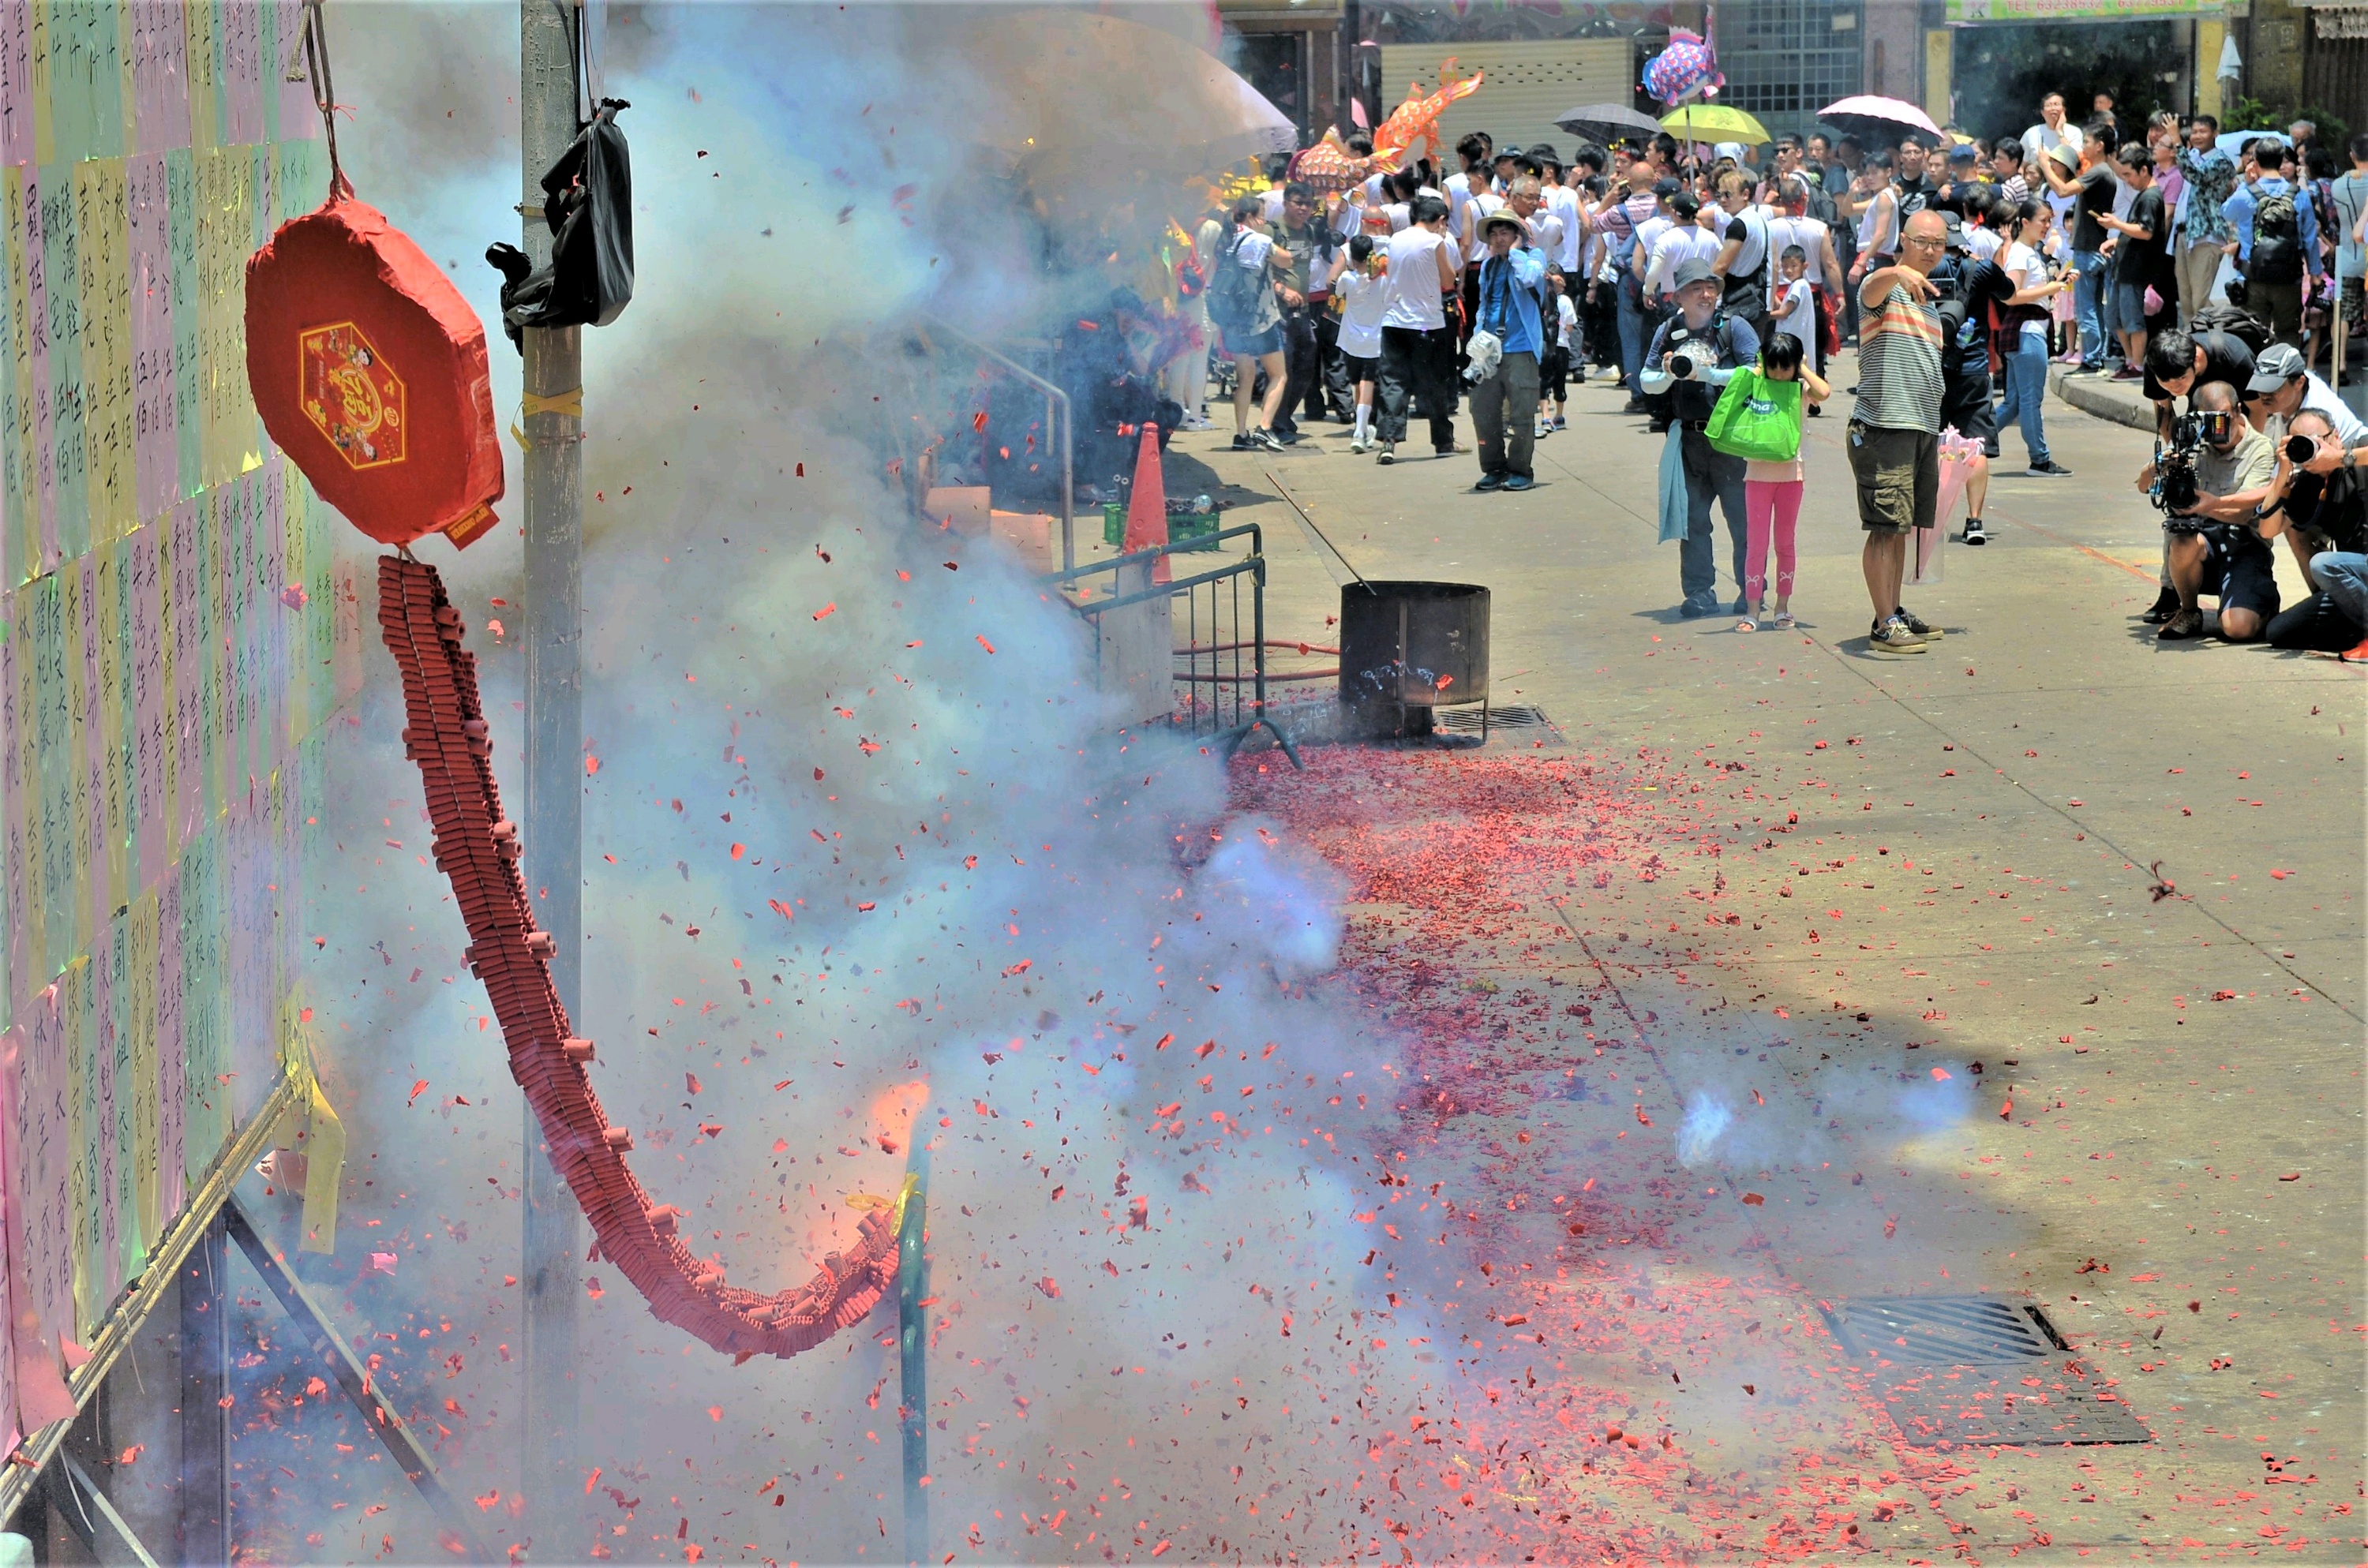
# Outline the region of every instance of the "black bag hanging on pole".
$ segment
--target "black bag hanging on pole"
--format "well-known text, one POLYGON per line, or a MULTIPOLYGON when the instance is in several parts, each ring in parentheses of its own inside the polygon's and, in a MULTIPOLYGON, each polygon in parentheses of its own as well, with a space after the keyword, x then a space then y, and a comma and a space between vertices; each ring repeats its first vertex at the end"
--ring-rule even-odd
POLYGON ((554 236, 551 264, 537 270, 517 247, 499 243, 488 248, 487 258, 506 277, 501 294, 505 330, 516 347, 525 328, 610 324, 632 300, 633 276, 630 162, 626 137, 615 122, 616 111, 631 106, 624 100, 602 99, 577 138, 541 179, 546 217, 554 236))

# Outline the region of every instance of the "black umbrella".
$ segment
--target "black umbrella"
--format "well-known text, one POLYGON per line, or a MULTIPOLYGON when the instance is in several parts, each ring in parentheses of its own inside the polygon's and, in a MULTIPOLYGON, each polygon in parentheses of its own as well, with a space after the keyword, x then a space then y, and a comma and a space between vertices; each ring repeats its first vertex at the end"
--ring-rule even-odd
POLYGON ((1648 141, 1662 130, 1656 119, 1626 106, 1609 102, 1583 105, 1556 117, 1554 123, 1564 131, 1604 144, 1619 140, 1634 138, 1648 141))

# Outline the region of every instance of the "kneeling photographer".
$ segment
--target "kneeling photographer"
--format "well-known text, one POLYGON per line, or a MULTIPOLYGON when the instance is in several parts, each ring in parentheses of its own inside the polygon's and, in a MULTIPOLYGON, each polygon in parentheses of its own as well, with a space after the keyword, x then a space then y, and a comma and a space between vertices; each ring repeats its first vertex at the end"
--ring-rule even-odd
POLYGON ((2141 486, 2165 516, 2166 562, 2180 608, 2157 632, 2163 642, 2200 637, 2204 624, 2198 597, 2210 594, 2219 600, 2218 635, 2230 642, 2258 640, 2280 604, 2272 553, 2255 510, 2268 496, 2277 468, 2277 449, 2237 414, 2237 392, 2226 383, 2214 381, 2196 389, 2192 413, 2175 419, 2170 444, 2157 447, 2157 460, 2140 477, 2141 486))
POLYGON ((1683 488, 1686 517, 1680 541, 1681 614, 1690 619, 1717 613, 1712 512, 1713 498, 1725 513, 1733 548, 1734 574, 1739 590, 1735 614, 1747 612, 1739 592, 1746 577, 1748 527, 1744 487, 1746 461, 1712 448, 1704 426, 1734 369, 1757 359, 1759 339, 1748 323, 1728 316, 1719 308, 1723 285, 1708 261, 1694 257, 1677 265, 1674 281, 1680 313, 1662 324, 1647 348, 1641 382, 1647 395, 1669 392, 1673 414, 1662 466, 1663 540, 1672 537, 1677 489, 1683 488))
POLYGON ((2368 655, 2368 468, 2362 467, 2359 449, 2346 449, 2327 415, 2312 408, 2290 415, 2271 491, 2257 509, 2261 533, 2271 540, 2283 531, 2315 593, 2275 617, 2267 627, 2266 641, 2280 649, 2368 655))

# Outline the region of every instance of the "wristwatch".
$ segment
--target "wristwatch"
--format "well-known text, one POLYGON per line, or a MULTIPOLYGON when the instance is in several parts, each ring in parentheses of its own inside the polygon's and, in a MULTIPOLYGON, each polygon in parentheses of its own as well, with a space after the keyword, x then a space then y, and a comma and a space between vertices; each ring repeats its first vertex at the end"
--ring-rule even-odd
POLYGON ((2341 460, 2341 466, 2347 471, 2357 471, 2359 449, 2348 449, 2344 451, 2341 460))

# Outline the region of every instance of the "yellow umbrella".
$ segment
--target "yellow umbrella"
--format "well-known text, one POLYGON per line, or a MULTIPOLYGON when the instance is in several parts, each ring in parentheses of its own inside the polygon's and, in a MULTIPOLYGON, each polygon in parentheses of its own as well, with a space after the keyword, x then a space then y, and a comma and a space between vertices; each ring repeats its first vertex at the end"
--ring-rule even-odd
POLYGON ((1754 117, 1730 106, 1715 104, 1695 104, 1679 108, 1659 120, 1662 128, 1683 140, 1708 142, 1735 141, 1754 143, 1772 142, 1773 137, 1754 117))

